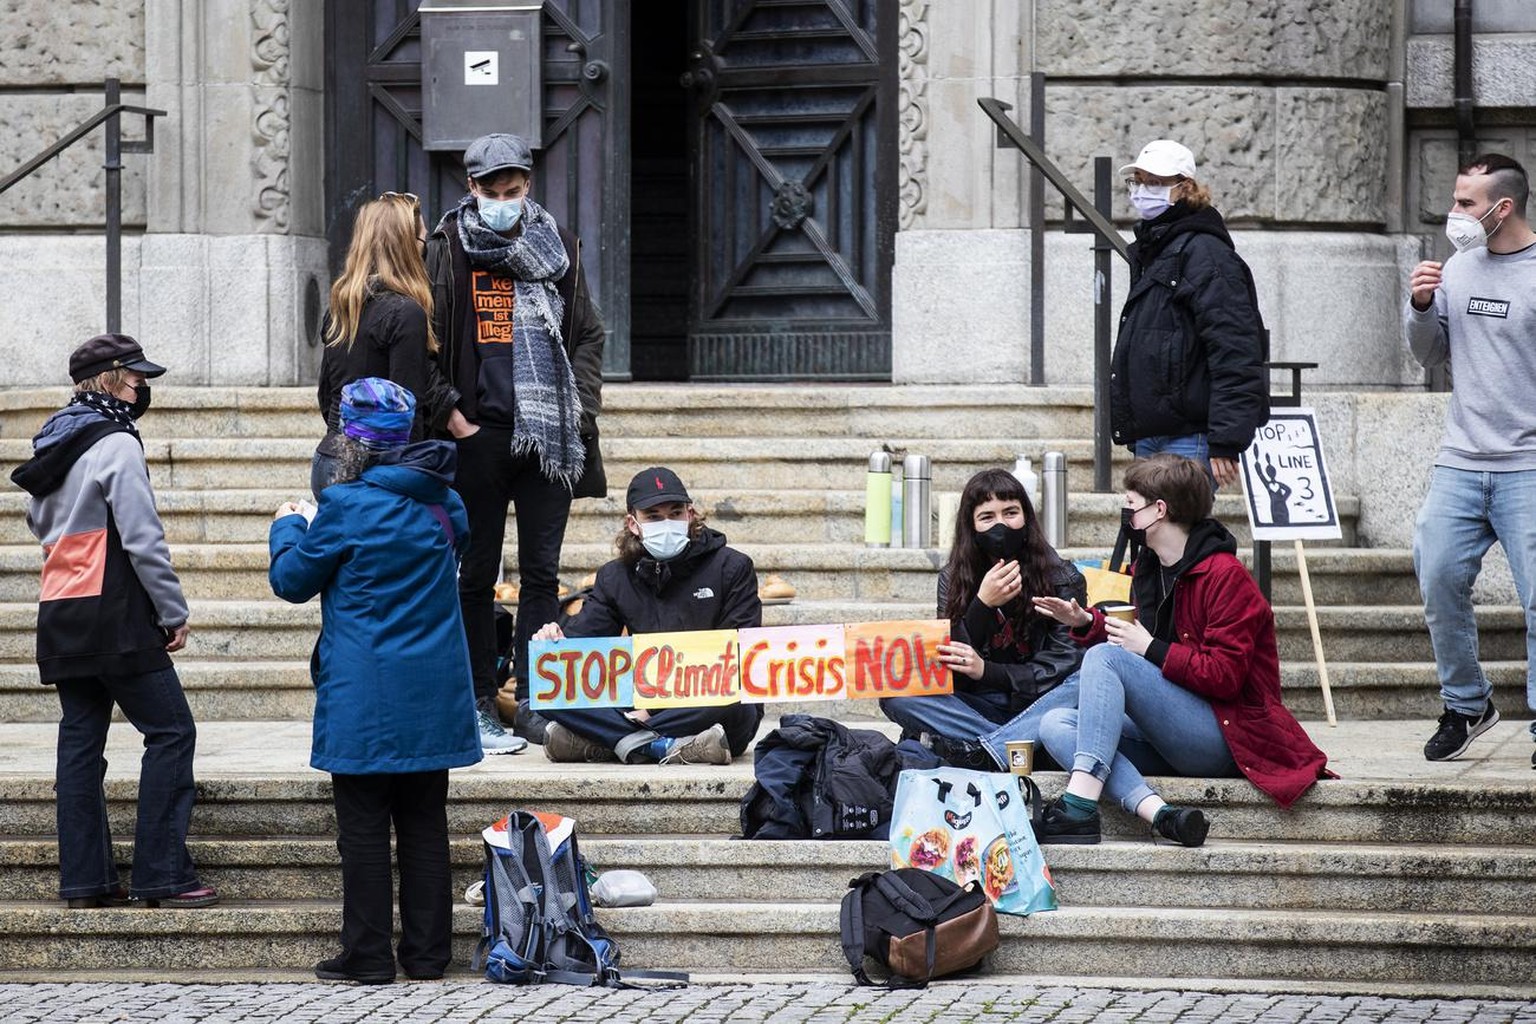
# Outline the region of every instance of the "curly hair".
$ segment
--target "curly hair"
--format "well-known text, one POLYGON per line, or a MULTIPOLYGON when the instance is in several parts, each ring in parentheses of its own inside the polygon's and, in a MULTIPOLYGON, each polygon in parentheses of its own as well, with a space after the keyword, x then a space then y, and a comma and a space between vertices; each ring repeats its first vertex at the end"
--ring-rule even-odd
MULTIPOLYGON (((644 547, 641 538, 630 532, 625 523, 621 526, 615 538, 614 545, 619 559, 627 566, 633 566, 649 554, 644 547)), ((693 515, 689 530, 689 541, 694 541, 699 537, 706 523, 706 515, 695 505, 690 505, 693 515)))

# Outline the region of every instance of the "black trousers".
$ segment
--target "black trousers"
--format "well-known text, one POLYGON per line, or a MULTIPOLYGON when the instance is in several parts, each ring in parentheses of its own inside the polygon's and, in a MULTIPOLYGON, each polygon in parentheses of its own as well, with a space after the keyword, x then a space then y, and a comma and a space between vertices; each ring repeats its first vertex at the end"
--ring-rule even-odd
POLYGON ((688 737, 704 731, 719 723, 724 726, 728 745, 733 757, 739 757, 754 739, 764 714, 764 706, 760 704, 732 704, 723 706, 689 707, 652 710, 648 721, 640 725, 631 722, 620 709, 579 709, 541 712, 550 719, 588 738, 611 748, 631 733, 648 729, 663 737, 688 737))
POLYGON ((390 855, 390 830, 393 823, 400 882, 399 904, 402 934, 398 949, 399 963, 408 975, 432 977, 441 974, 451 959, 452 898, 446 813, 448 770, 411 773, 367 775, 332 774, 343 888, 342 958, 347 971, 356 974, 394 974, 392 885, 390 855))
POLYGON ((541 626, 558 618, 558 573, 560 553, 571 503, 570 489, 543 476, 537 456, 512 456, 511 431, 483 426, 478 432, 457 442, 458 458, 455 487, 465 505, 470 529, 470 547, 459 568, 459 597, 477 700, 494 697, 498 689, 495 674, 497 655, 494 618, 494 587, 500 567, 509 505, 515 509, 518 539, 517 554, 520 594, 516 617, 514 672, 522 694, 527 678, 527 650, 529 639, 541 626))

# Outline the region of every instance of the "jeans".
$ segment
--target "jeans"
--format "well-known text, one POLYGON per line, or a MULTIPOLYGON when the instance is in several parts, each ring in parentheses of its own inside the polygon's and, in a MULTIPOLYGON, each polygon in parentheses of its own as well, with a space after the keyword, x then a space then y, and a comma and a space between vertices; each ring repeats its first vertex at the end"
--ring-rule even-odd
POLYGON ((400 965, 411 977, 439 976, 451 960, 452 900, 449 847, 446 814, 448 770, 409 773, 368 775, 332 774, 342 872, 343 909, 341 937, 343 967, 352 974, 394 974, 392 888, 389 829, 394 826, 399 874, 400 941, 398 951, 400 965))
POLYGON ((1196 433, 1187 435, 1166 435, 1143 438, 1134 443, 1134 458, 1141 459, 1163 453, 1177 455, 1209 465, 1208 439, 1206 433, 1196 433))
POLYGON ((335 482, 337 471, 339 467, 339 459, 335 456, 316 451, 312 458, 311 481, 311 490, 315 500, 319 500, 320 492, 335 482))
POLYGON ((606 747, 615 748, 627 737, 637 733, 651 732, 657 737, 689 737, 707 730, 716 724, 723 724, 732 756, 739 757, 754 739, 764 714, 762 704, 733 704, 713 707, 685 707, 651 711, 647 722, 640 724, 633 723, 620 709, 579 709, 540 712, 548 719, 606 747))
POLYGON ((1001 724, 1009 720, 1009 695, 997 691, 971 692, 956 692, 952 694, 918 697, 881 698, 879 705, 885 716, 911 734, 925 732, 951 740, 975 740, 990 733, 1001 724))
POLYGON ((1481 715, 1488 703, 1492 688, 1479 663, 1477 628, 1471 592, 1486 553, 1496 539, 1505 551, 1525 617, 1528 665, 1526 702, 1536 709, 1536 596, 1531 588, 1536 567, 1536 471, 1480 472, 1437 466, 1417 519, 1413 553, 1444 706, 1463 715, 1481 715))
POLYGON ((104 752, 114 701, 145 739, 138 791, 131 894, 140 898, 164 898, 198 888, 199 882, 186 842, 194 796, 193 762, 197 731, 174 667, 138 675, 86 677, 63 680, 56 685, 62 711, 58 736, 56 779, 56 808, 60 866, 60 896, 66 899, 113 893, 120 884, 113 853, 103 781, 107 765, 104 752))
POLYGON ((1050 711, 1061 708, 1075 708, 1078 703, 1078 673, 1074 673, 1055 687, 1037 699, 1017 715, 1003 724, 984 731, 979 735, 980 741, 1003 771, 1008 769, 1006 743, 1012 741, 1040 742, 1040 727, 1043 717, 1050 711))
POLYGON ((457 442, 458 458, 455 488, 465 504, 470 531, 469 547, 459 570, 459 595, 477 701, 494 697, 498 689, 495 673, 497 658, 494 615, 494 588, 502 563, 508 503, 516 511, 518 571, 520 590, 515 629, 513 674, 519 683, 519 693, 526 693, 528 640, 540 627, 557 619, 559 607, 557 594, 559 559, 571 503, 570 488, 543 476, 538 455, 514 456, 511 452, 511 431, 483 426, 478 432, 457 442))
POLYGON ((1211 706, 1204 699, 1167 679, 1155 663, 1107 642, 1088 649, 1079 676, 1078 708, 1057 708, 1046 714, 1040 725, 1040 737, 1050 755, 1061 764, 1091 774, 1105 784, 1105 794, 1131 814, 1153 791, 1142 774, 1236 777, 1239 773, 1211 706))

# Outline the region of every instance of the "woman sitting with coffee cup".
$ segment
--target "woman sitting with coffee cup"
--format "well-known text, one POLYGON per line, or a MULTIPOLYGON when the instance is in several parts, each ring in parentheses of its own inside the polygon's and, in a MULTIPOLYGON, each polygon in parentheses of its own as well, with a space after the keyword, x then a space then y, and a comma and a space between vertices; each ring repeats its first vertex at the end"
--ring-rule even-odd
MULTIPOLYGON (((882 699, 881 710, 908 734, 928 733, 935 753, 956 766, 992 771, 1009 766, 1002 742, 981 742, 1074 674, 1082 655, 1065 626, 1036 611, 1029 598, 1050 594, 1065 602, 1085 600, 1087 590, 1082 575, 1047 544, 1027 493, 1018 479, 1001 468, 984 470, 971 477, 962 492, 949 559, 937 582, 937 614, 951 621, 951 642, 937 647, 944 663, 953 672, 955 692, 951 695, 882 699)), ((1008 739, 1033 739, 1014 730, 1008 739)))
POLYGON ((1318 778, 1327 776, 1326 758, 1282 703, 1273 611, 1236 555, 1236 538, 1210 515, 1214 503, 1210 478, 1202 463, 1162 453, 1134 463, 1126 474, 1122 523, 1144 549, 1135 564, 1132 591, 1138 619, 1127 623, 1058 596, 1035 597, 1036 610, 1071 628, 1073 638, 1088 647, 1077 681, 1078 705, 1045 713, 1038 732, 1049 754, 1071 772, 1065 794, 1046 807, 1038 836, 1042 843, 1092 844, 1100 841, 1099 799, 1104 793, 1152 825, 1154 833, 1191 848, 1203 844, 1209 823, 1200 809, 1171 807, 1147 783, 1143 774, 1246 778, 1287 808, 1318 778))

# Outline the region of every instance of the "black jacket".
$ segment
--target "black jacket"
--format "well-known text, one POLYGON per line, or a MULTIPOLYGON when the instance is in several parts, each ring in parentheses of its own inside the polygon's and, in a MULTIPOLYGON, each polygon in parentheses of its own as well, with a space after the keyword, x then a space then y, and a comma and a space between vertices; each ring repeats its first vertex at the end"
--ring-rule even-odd
POLYGON ((681 554, 662 563, 645 556, 631 566, 618 558, 600 567, 591 595, 587 597, 579 614, 564 628, 571 637, 617 637, 626 628, 631 634, 639 633, 760 627, 762 616, 753 561, 745 554, 726 546, 726 536, 706 526, 681 554))
POLYGON ((446 382, 427 349, 426 314, 419 304, 407 296, 381 289, 370 294, 361 312, 352 344, 326 345, 322 359, 317 390, 318 407, 327 424, 327 435, 318 449, 326 454, 335 455, 334 440, 340 429, 340 393, 346 384, 365 377, 383 377, 411 391, 417 401, 416 420, 412 432, 412 441, 422 441, 431 433, 441 433, 461 394, 446 382))
POLYGON ((741 801, 742 836, 747 839, 888 839, 895 789, 902 768, 937 768, 939 759, 913 741, 897 745, 879 731, 847 728, 839 722, 803 714, 790 714, 757 744, 754 755, 755 782, 741 801))
MULTIPOLYGON (((569 260, 569 269, 556 285, 564 304, 562 335, 581 401, 580 433, 587 448, 586 468, 572 495, 576 497, 603 497, 606 493, 606 480, 599 451, 597 418, 601 411, 602 368, 605 333, 600 313, 592 301, 580 259, 580 244, 575 235, 562 227, 558 230, 569 260)), ((478 351, 475 338, 465 335, 460 304, 467 299, 465 275, 455 268, 467 266, 457 230, 457 210, 445 215, 428 239, 425 258, 434 300, 433 322, 440 347, 437 363, 447 382, 459 392, 458 408, 470 422, 477 422, 478 351)))
MULTIPOLYGON (((1028 617, 1025 636, 1016 638, 1010 618, 1003 609, 989 608, 974 595, 962 619, 951 622, 951 638, 971 645, 986 661, 982 677, 977 681, 955 672, 953 681, 958 691, 980 692, 995 691, 1009 695, 1011 713, 1023 710, 1078 669, 1083 654, 1082 646, 1071 639, 1069 627, 1049 617, 1037 614, 1028 617)), ((1059 560, 1052 577, 1053 596, 1086 604, 1086 583, 1081 573, 1070 563, 1059 560)), ((948 596, 948 569, 939 574, 937 593, 938 614, 944 617, 948 596)))
POLYGON ((1193 210, 1181 203, 1158 217, 1138 224, 1131 250, 1132 283, 1122 314, 1112 362, 1110 401, 1113 441, 1128 446, 1145 437, 1207 432, 1210 456, 1232 458, 1248 447, 1257 428, 1268 420, 1267 342, 1248 267, 1236 253, 1219 212, 1209 208, 1193 210))

